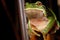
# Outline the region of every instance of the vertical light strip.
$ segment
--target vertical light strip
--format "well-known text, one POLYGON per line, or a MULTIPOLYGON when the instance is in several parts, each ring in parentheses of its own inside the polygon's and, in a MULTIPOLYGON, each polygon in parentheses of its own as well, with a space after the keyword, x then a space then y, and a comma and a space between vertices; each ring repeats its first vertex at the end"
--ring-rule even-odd
POLYGON ((29 40, 27 32, 26 23, 26 17, 24 11, 24 0, 18 0, 19 3, 20 15, 21 20, 20 18, 21 21, 21 27, 22 25, 21 29, 22 35, 22 40, 29 40))
POLYGON ((60 0, 57 0, 57 3, 59 7, 60 5, 60 0))
POLYGON ((60 20, 60 0, 57 0, 58 9, 59 17, 59 22, 60 20))

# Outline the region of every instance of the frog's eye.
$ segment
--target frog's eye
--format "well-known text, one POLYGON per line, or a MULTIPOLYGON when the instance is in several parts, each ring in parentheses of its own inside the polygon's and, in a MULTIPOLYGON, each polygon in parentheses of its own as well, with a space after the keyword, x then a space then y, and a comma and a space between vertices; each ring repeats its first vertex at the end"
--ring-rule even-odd
POLYGON ((38 0, 35 4, 39 6, 40 5, 41 5, 43 4, 39 1, 38 0))

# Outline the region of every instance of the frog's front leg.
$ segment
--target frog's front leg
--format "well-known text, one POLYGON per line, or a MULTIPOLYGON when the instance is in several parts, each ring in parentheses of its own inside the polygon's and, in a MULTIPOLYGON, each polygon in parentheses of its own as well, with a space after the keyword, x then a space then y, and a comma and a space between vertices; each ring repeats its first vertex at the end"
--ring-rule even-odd
POLYGON ((51 40, 51 35, 49 34, 45 34, 47 35, 43 35, 44 40, 51 40))

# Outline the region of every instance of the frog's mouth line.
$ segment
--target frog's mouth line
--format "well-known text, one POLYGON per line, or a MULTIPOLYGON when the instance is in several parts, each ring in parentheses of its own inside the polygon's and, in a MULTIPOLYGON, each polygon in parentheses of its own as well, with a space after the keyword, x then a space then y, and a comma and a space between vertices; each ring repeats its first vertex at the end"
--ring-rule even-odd
POLYGON ((27 11, 28 10, 39 10, 43 11, 43 13, 47 12, 43 9, 35 8, 25 8, 27 9, 23 9, 27 11))
POLYGON ((46 11, 44 9, 34 8, 27 8, 26 7, 25 12, 28 18, 43 18, 43 16, 46 16, 46 11))

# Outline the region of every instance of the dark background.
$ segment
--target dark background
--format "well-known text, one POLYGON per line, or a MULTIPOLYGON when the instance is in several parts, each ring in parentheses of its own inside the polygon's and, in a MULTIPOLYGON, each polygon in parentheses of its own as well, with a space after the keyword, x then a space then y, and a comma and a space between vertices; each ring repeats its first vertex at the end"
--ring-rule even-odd
POLYGON ((14 0, 5 0, 5 3, 2 0, 0 0, 0 40, 16 40, 15 34, 12 27, 12 23, 11 23, 10 17, 9 18, 7 14, 10 14, 12 18, 12 22, 15 22, 15 14, 17 14, 15 13, 15 1, 14 0), (7 6, 8 10, 5 9, 5 6, 3 5, 3 3, 5 4, 6 3, 6 6, 7 6), (3 3, 2 3, 3 2, 3 3), (9 12, 8 12, 9 11, 9 12))

